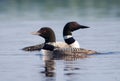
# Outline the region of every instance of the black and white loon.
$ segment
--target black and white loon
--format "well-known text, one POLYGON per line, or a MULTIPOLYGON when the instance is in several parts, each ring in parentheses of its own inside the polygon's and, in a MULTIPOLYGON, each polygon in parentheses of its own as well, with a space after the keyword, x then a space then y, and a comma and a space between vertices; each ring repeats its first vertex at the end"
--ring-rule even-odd
POLYGON ((81 25, 80 25, 76 22, 70 22, 66 24, 63 30, 63 37, 65 42, 56 42, 56 40, 54 32, 51 28, 47 27, 44 27, 39 30, 40 31, 34 32, 32 34, 41 36, 42 37, 45 39, 45 43, 39 45, 31 46, 23 48, 23 50, 27 51, 31 51, 43 49, 45 52, 45 50, 48 51, 52 51, 56 53, 62 53, 66 54, 73 53, 79 53, 90 54, 94 54, 98 52, 91 50, 84 49, 79 47, 81 46, 79 44, 72 36, 72 32, 79 29, 89 28, 89 27, 81 25))
POLYGON ((44 38, 45 40, 45 42, 42 48, 41 48, 43 52, 48 52, 48 50, 51 51, 53 51, 53 47, 56 48, 62 48, 66 47, 69 48, 69 45, 67 43, 63 42, 56 42, 56 39, 54 31, 49 27, 42 27, 39 31, 35 32, 32 32, 33 35, 38 35, 44 38))
POLYGON ((82 29, 89 28, 89 27, 81 25, 76 22, 70 22, 66 24, 63 30, 63 36, 64 40, 70 47, 79 48, 80 48, 80 46, 78 42, 78 41, 75 40, 72 36, 72 32, 78 30, 78 29, 82 29))
POLYGON ((56 42, 56 37, 54 31, 49 27, 42 27, 41 29, 36 32, 32 32, 33 35, 37 35, 42 37, 46 40, 45 41, 44 43, 32 46, 30 46, 23 48, 23 50, 28 51, 34 51, 38 50, 38 51, 42 49, 45 44, 50 44, 58 48, 62 48, 66 47, 69 48, 70 47, 67 43, 63 42, 56 42))

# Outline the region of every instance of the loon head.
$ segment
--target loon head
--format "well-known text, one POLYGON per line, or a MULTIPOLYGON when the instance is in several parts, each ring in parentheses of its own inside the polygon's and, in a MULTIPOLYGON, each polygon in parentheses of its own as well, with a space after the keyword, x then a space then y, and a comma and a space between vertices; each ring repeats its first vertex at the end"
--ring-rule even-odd
POLYGON ((33 35, 37 35, 43 37, 45 39, 45 43, 52 42, 56 42, 55 34, 53 30, 49 27, 42 27, 41 29, 36 32, 32 32, 33 35))
POLYGON ((82 25, 81 25, 76 22, 69 22, 64 26, 63 33, 64 37, 66 35, 72 35, 71 31, 72 32, 76 30, 81 29, 89 28, 89 27, 82 25))

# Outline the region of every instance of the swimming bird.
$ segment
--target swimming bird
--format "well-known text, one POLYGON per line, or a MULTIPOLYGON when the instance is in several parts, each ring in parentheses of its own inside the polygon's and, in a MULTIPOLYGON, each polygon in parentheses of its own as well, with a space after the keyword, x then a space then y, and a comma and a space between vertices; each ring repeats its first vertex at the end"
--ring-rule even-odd
POLYGON ((87 26, 81 25, 76 22, 69 22, 64 26, 63 31, 63 36, 64 40, 70 47, 75 48, 80 48, 80 46, 78 42, 79 41, 77 41, 73 38, 72 33, 73 32, 79 29, 81 29, 90 28, 87 26))
POLYGON ((58 48, 68 47, 67 48, 70 46, 66 43, 64 42, 56 42, 56 37, 54 31, 49 27, 42 27, 41 29, 36 32, 32 32, 33 35, 37 35, 43 37, 45 40, 45 42, 41 44, 30 46, 23 48, 23 50, 28 51, 34 51, 38 50, 38 51, 42 49, 45 44, 50 44, 58 48))
POLYGON ((31 50, 35 50, 32 48, 38 47, 36 48, 40 50, 41 49, 47 50, 48 53, 48 51, 52 52, 51 51, 58 54, 59 53, 65 54, 68 55, 66 54, 71 55, 69 54, 73 55, 77 54, 80 55, 80 53, 83 54, 92 54, 97 53, 96 51, 84 49, 82 48, 80 48, 79 44, 72 36, 72 32, 76 30, 85 28, 89 28, 89 27, 81 25, 80 25, 76 22, 70 22, 66 24, 63 30, 63 35, 65 42, 56 42, 56 40, 54 32, 51 28, 47 27, 44 27, 39 30, 40 31, 34 32, 32 34, 41 36, 42 37, 45 39, 45 43, 35 46, 34 46, 23 48, 23 50, 27 50, 27 51, 31 50))
MULTIPOLYGON (((43 37, 45 39, 45 43, 52 42, 50 43, 54 44, 54 46, 62 48, 67 48, 71 47, 80 48, 80 46, 78 42, 72 37, 72 32, 79 29, 89 28, 89 27, 81 25, 76 22, 69 22, 64 26, 63 33, 63 37, 65 42, 56 42, 56 39, 54 31, 49 27, 44 27, 39 30, 36 32, 32 32, 33 35, 37 35, 43 37)), ((41 44, 30 46, 23 48, 23 50, 28 51, 34 51, 39 50, 37 51, 41 50, 44 45, 44 43, 41 44)))

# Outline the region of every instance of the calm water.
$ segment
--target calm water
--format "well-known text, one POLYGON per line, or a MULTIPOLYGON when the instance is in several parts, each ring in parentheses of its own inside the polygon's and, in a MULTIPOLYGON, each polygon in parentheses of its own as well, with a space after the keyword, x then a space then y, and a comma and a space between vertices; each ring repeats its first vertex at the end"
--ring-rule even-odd
POLYGON ((38 1, 38 0, 31 1, 25 0, 26 1, 8 0, 1 0, 0 3, 0 81, 120 81, 120 26, 120 9, 119 0, 107 1, 109 0, 101 0, 97 1, 93 0, 68 0, 64 1, 60 0, 50 0, 52 1, 42 0, 38 1), (92 55, 86 58, 77 58, 65 57, 61 59, 57 60, 52 60, 48 57, 43 56, 41 52, 25 52, 21 50, 24 47, 37 44, 44 42, 43 38, 36 36, 32 36, 29 32, 36 31, 42 27, 47 26, 51 27, 55 31, 56 35, 57 41, 63 41, 62 30, 65 24, 70 21, 76 21, 81 24, 89 26, 91 28, 83 30, 78 30, 73 32, 73 36, 78 40, 82 48, 90 49, 95 50, 103 54, 97 55, 92 55), (51 71, 45 71, 47 67, 51 71), (114 3, 111 5, 108 3, 114 3), (45 61, 45 57, 47 60, 45 61))

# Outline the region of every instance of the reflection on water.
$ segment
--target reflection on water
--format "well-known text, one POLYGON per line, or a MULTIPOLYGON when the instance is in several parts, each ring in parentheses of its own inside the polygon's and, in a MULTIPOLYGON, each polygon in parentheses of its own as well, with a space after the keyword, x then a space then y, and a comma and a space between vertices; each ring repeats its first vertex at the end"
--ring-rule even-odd
POLYGON ((58 70, 59 72, 59 69, 55 67, 57 66, 56 63, 57 60, 64 60, 65 61, 65 65, 64 63, 65 67, 61 69, 64 69, 62 70, 68 72, 64 74, 64 75, 68 76, 76 74, 73 72, 80 69, 80 68, 73 65, 75 63, 73 62, 79 59, 88 58, 84 56, 83 58, 83 56, 79 57, 76 57, 76 55, 71 55, 69 56, 68 54, 68 56, 60 54, 58 56, 57 54, 55 55, 51 53, 47 54, 49 53, 45 54, 44 54, 43 58, 42 56, 44 63, 44 71, 40 72, 43 73, 44 73, 46 77, 55 77, 56 73, 55 74, 55 70, 58 70))
POLYGON ((54 77, 55 75, 55 71, 54 73, 55 68, 55 64, 54 60, 46 60, 44 61, 45 63, 45 68, 44 66, 45 70, 44 72, 46 76, 47 77, 54 77))
MULTIPOLYGON (((119 75, 120 71, 118 67, 120 67, 120 65, 119 63, 116 67, 116 63, 118 62, 116 58, 112 60, 111 59, 112 57, 116 57, 116 55, 114 54, 110 54, 110 52, 108 56, 108 54, 104 55, 106 54, 96 55, 90 56, 90 58, 83 58, 85 59, 78 58, 75 60, 67 60, 62 58, 60 61, 60 59, 58 60, 53 60, 55 59, 50 57, 52 56, 44 56, 42 57, 44 61, 44 66, 45 64, 44 70, 41 71, 41 74, 44 74, 44 76, 41 76, 42 80, 43 81, 62 81, 60 80, 65 81, 77 81, 81 80, 86 81, 86 80, 93 81, 99 80, 97 81, 106 80, 115 81, 119 81, 119 75), (44 59, 45 58, 47 59, 44 59)), ((67 58, 71 58, 69 57, 64 57, 67 58)), ((118 53, 118 57, 119 55, 120 53, 118 53)), ((74 57, 73 59, 75 59, 74 57)))
POLYGON ((44 73, 45 73, 46 77, 54 77, 55 75, 55 71, 54 73, 55 67, 55 63, 53 58, 52 55, 44 55, 43 57, 44 65, 45 63, 44 68, 45 70, 41 72, 44 73))

